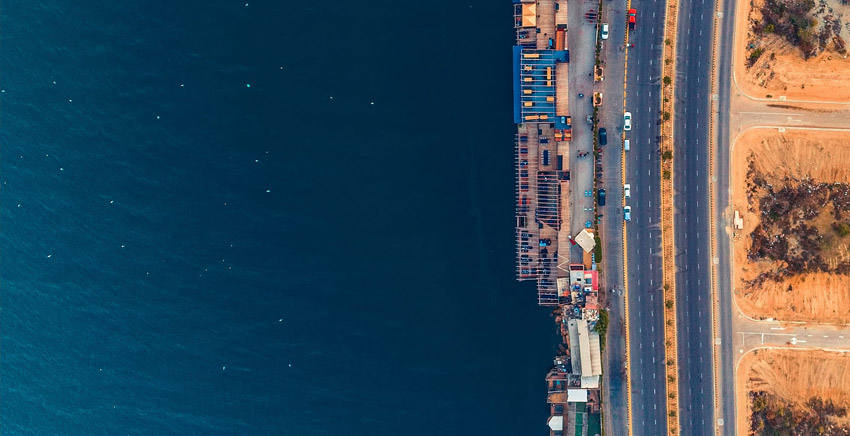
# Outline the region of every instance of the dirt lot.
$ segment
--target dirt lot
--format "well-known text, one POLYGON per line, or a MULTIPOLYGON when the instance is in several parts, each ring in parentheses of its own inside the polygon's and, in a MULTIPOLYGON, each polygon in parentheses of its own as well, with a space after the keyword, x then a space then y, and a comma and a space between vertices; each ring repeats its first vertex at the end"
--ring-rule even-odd
MULTIPOLYGON (((770 350, 758 350, 743 357, 738 367, 736 384, 738 413, 737 434, 748 435, 753 421, 754 395, 764 395, 774 407, 779 404, 795 412, 795 416, 812 414, 811 404, 807 404, 813 398, 832 403, 837 408, 850 409, 850 354, 815 350, 770 350)), ((835 427, 850 427, 850 419, 846 415, 841 417, 839 413, 827 417, 826 421, 835 427)))
POLYGON ((845 211, 844 198, 850 202, 850 178, 850 133, 840 132, 790 130, 781 134, 775 129, 752 129, 737 139, 731 157, 732 211, 739 211, 745 227, 735 232, 733 239, 734 276, 733 283, 736 304, 744 313, 753 318, 826 323, 850 323, 850 234, 844 233, 837 226, 844 221, 850 223, 850 212, 845 211))
MULTIPOLYGON (((810 16, 817 23, 811 28, 821 33, 828 22, 830 29, 829 33, 823 33, 823 48, 811 51, 817 54, 806 59, 804 53, 799 47, 799 43, 793 44, 785 37, 781 36, 779 29, 759 29, 766 21, 761 11, 767 0, 739 0, 736 27, 735 51, 733 60, 736 79, 740 87, 749 95, 760 98, 777 98, 784 96, 791 100, 830 101, 850 102, 850 58, 847 54, 850 44, 850 3, 844 5, 841 0, 816 0, 810 16), (758 59, 752 64, 751 56, 758 59)), ((798 0, 772 0, 779 2, 790 2, 798 0)))

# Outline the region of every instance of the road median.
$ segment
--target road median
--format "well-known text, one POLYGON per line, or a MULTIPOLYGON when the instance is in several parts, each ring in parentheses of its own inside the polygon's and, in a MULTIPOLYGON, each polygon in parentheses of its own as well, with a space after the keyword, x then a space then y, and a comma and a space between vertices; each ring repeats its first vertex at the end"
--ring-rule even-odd
POLYGON ((661 128, 661 226, 664 311, 665 355, 665 368, 666 374, 668 435, 679 435, 678 370, 677 353, 675 264, 673 187, 674 141, 675 87, 676 39, 678 0, 667 0, 665 16, 665 24, 662 63, 661 128))

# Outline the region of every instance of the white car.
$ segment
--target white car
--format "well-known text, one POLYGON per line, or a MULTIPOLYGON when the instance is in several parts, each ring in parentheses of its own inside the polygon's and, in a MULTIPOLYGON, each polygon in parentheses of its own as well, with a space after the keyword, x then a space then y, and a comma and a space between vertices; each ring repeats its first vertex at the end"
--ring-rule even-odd
POLYGON ((624 219, 626 222, 630 222, 631 220, 631 207, 629 206, 625 206, 624 209, 624 219))
POLYGON ((624 198, 629 199, 630 197, 630 184, 625 184, 624 187, 624 198))
POLYGON ((629 112, 625 112, 624 115, 624 129, 625 131, 629 131, 631 130, 632 120, 632 114, 629 112))
POLYGON ((607 40, 609 36, 609 27, 608 23, 603 23, 602 25, 601 36, 603 40, 607 40))

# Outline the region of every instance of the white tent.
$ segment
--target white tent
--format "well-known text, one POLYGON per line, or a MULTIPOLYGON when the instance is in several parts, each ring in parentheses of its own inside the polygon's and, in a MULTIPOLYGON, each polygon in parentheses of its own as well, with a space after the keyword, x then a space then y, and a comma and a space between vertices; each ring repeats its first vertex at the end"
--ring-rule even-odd
POLYGON ((551 416, 548 421, 548 424, 551 430, 556 431, 562 431, 563 429, 563 416, 551 416))
POLYGON ((581 246, 584 251, 588 253, 592 252, 595 246, 595 242, 594 235, 586 230, 588 229, 583 229, 574 239, 579 246, 581 246))

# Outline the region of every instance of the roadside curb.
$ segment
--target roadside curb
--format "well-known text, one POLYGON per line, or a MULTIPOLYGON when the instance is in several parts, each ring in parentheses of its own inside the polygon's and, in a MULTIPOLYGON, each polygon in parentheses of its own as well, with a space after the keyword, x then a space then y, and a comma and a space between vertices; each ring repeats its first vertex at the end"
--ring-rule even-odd
MULTIPOLYGON (((708 174, 709 194, 709 235, 710 239, 711 261, 710 287, 712 304, 711 309, 712 332, 714 337, 714 344, 711 348, 712 352, 714 397, 715 435, 721 436, 721 427, 718 420, 718 416, 723 416, 721 408, 721 398, 719 386, 721 364, 720 357, 721 335, 717 319, 720 307, 717 276, 717 260, 716 207, 717 199, 715 195, 716 186, 715 147, 717 147, 715 124, 717 119, 715 92, 716 94, 718 77, 717 70, 717 48, 720 37, 718 30, 721 13, 720 8, 720 1, 716 0, 713 22, 713 33, 712 52, 710 100, 709 116, 709 170, 708 174)), ((733 410, 736 398, 733 391, 733 410)), ((737 427, 737 422, 731 424, 737 427)))

